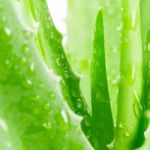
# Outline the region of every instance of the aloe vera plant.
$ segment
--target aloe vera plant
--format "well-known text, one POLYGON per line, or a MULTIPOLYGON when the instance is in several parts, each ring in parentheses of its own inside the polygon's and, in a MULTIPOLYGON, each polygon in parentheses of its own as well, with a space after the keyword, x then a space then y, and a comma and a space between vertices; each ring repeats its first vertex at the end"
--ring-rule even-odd
POLYGON ((68 19, 69 29, 68 35, 70 43, 64 52, 62 44, 63 35, 56 29, 47 6, 46 0, 0 0, 0 109, 0 150, 93 150, 148 150, 150 147, 149 125, 150 117, 149 83, 150 37, 150 21, 148 21, 149 13, 145 13, 145 9, 150 5, 149 1, 132 0, 106 1, 102 0, 98 1, 69 1, 69 12, 71 12, 68 19), (95 11, 97 11, 93 41, 92 40, 91 29, 86 31, 86 24, 88 24, 88 28, 92 28, 94 23, 89 21, 86 12, 94 20, 95 11), (73 44, 78 42, 78 38, 71 38, 72 33, 76 36, 75 31, 79 37, 81 34, 90 38, 86 38, 86 42, 82 41, 77 47, 73 44), (71 29, 76 25, 73 21, 74 16, 79 22, 78 31, 71 29), (74 57, 74 53, 82 50, 81 58, 74 57), (81 15, 75 16, 79 5, 82 8, 81 15), (78 71, 84 75, 82 81, 74 71, 78 71), (84 18, 85 24, 80 25, 84 18), (73 60, 79 59, 79 64, 73 60), (117 49, 113 50, 114 44, 117 49), (115 77, 112 84, 111 80, 115 77), (85 2, 89 3, 84 6, 85 2), (98 10, 99 6, 103 7, 98 10))
POLYGON ((92 64, 91 75, 91 93, 92 113, 92 117, 93 123, 92 121, 93 129, 93 133, 95 137, 94 145, 95 149, 104 149, 102 150, 109 149, 105 146, 108 144, 112 141, 113 137, 113 121, 111 113, 110 100, 108 89, 106 71, 105 57, 104 38, 103 19, 102 14, 102 10, 100 10, 97 15, 96 22, 95 32, 94 41, 94 47, 92 64))

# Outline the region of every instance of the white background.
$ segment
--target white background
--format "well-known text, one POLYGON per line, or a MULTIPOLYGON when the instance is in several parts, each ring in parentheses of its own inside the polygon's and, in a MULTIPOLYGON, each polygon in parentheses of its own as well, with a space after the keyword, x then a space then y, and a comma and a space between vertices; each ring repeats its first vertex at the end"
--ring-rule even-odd
POLYGON ((67 30, 65 20, 67 13, 67 0, 47 0, 48 6, 50 10, 50 12, 52 16, 54 22, 58 30, 64 35, 66 34, 67 30))

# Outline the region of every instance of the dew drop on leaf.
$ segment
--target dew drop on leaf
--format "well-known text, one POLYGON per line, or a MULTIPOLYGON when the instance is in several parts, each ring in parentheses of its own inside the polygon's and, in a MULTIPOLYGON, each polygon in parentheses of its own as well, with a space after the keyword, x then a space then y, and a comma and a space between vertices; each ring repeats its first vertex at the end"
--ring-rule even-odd
POLYGON ((132 23, 132 27, 134 30, 137 24, 137 13, 134 9, 132 12, 132 21, 131 25, 132 23))
POLYGON ((9 69, 11 67, 11 63, 9 59, 6 59, 5 62, 6 65, 9 69))
POLYGON ((68 118, 66 113, 63 109, 61 112, 61 116, 62 115, 64 121, 65 121, 66 124, 68 122, 68 118))
POLYGON ((140 100, 136 89, 134 92, 134 104, 133 104, 135 116, 139 118, 141 116, 141 112, 143 108, 142 107, 140 103, 140 100))
POLYGON ((10 28, 6 27, 4 29, 7 35, 10 36, 12 32, 10 28))
POLYGON ((24 63, 27 61, 25 57, 23 57, 22 60, 23 64, 24 63))
POLYGON ((28 85, 32 85, 32 80, 28 79, 26 81, 28 85))
POLYGON ((45 110, 49 110, 50 108, 50 103, 49 102, 45 104, 44 107, 45 110))
POLYGON ((82 107, 81 99, 77 99, 77 107, 80 108, 82 107))
POLYGON ((119 126, 120 129, 123 129, 124 128, 124 124, 122 123, 120 123, 119 126))
POLYGON ((30 67, 30 71, 33 72, 34 72, 35 67, 34 64, 35 63, 31 63, 30 67))
POLYGON ((26 88, 31 88, 32 84, 33 84, 31 79, 27 79, 23 82, 23 86, 26 88))
POLYGON ((125 136, 128 137, 130 136, 130 133, 129 132, 125 132, 125 136))
POLYGON ((23 52, 24 54, 28 54, 29 50, 29 48, 25 43, 22 47, 23 52))
POLYGON ((7 125, 5 121, 1 118, 0 119, 0 128, 4 130, 4 131, 8 131, 7 125))
POLYGON ((116 30, 119 31, 121 31, 123 27, 122 21, 119 25, 120 26, 117 26, 116 30))
POLYGON ((48 123, 44 123, 43 126, 44 128, 49 129, 53 126, 52 125, 51 122, 46 122, 48 123))

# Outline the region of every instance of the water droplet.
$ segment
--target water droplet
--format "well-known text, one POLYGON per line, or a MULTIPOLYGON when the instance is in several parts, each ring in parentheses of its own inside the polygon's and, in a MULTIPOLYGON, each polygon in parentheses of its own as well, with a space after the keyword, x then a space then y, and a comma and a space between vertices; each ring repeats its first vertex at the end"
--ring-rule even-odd
POLYGON ((132 81, 134 81, 136 77, 136 67, 133 67, 132 70, 132 81))
POLYGON ((6 27, 4 28, 6 29, 4 29, 7 35, 10 36, 12 32, 10 28, 6 27))
POLYGON ((30 88, 32 85, 33 84, 31 79, 27 79, 23 82, 23 86, 27 88, 30 88))
POLYGON ((27 61, 25 57, 23 57, 22 60, 23 64, 24 63, 27 61))
POLYGON ((107 146, 109 149, 113 149, 115 147, 114 140, 113 142, 107 145, 107 146))
POLYGON ((125 132, 125 136, 128 137, 130 136, 130 133, 129 132, 125 132))
POLYGON ((135 28, 137 24, 137 14, 136 10, 133 10, 132 13, 131 17, 132 15, 132 23, 131 23, 133 28, 135 28))
POLYGON ((118 86, 120 79, 120 77, 118 77, 114 80, 112 80, 112 84, 115 86, 118 86))
POLYGON ((4 130, 4 131, 8 131, 8 128, 6 123, 1 117, 0 119, 0 128, 4 130))
POLYGON ((123 6, 121 9, 121 12, 125 11, 124 10, 123 6))
POLYGON ((123 27, 123 24, 122 21, 116 29, 117 31, 121 31, 123 27))
POLYGON ((32 80, 28 79, 26 81, 28 85, 32 85, 32 80))
POLYGON ((43 126, 44 128, 49 129, 53 126, 52 125, 51 122, 46 122, 48 123, 44 123, 43 126))
POLYGON ((5 63, 6 64, 8 65, 10 62, 9 60, 6 60, 5 63))
POLYGON ((50 103, 49 102, 44 105, 44 109, 46 110, 50 109, 50 103))
POLYGON ((136 117, 140 118, 139 117, 141 116, 141 112, 143 109, 140 103, 140 100, 136 89, 134 92, 134 105, 133 103, 134 110, 136 117))
POLYGON ((122 123, 120 123, 118 127, 121 129, 125 128, 124 127, 124 124, 122 123))
POLYGON ((61 112, 61 114, 63 118, 66 123, 68 122, 68 118, 66 113, 63 109, 61 112))
POLYGON ((128 77, 128 81, 130 85, 133 85, 136 79, 137 69, 138 71, 138 65, 134 66, 130 64, 128 67, 128 68, 126 72, 128 77))
POLYGON ((29 49, 28 45, 24 44, 22 47, 23 52, 24 54, 28 54, 29 53, 29 49))
POLYGON ((78 108, 82 108, 82 106, 81 99, 77 99, 77 106, 78 108))
POLYGON ((35 63, 31 63, 30 67, 30 71, 33 72, 34 72, 35 67, 34 64, 35 63))

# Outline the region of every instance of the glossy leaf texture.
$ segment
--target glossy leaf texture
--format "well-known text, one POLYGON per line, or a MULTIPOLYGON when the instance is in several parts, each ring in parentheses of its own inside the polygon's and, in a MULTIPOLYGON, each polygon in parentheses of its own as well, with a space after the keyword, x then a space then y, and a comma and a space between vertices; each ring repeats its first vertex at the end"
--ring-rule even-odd
POLYGON ((112 100, 110 100, 112 111, 114 125, 116 128, 117 110, 117 105, 118 89, 120 78, 120 59, 121 41, 121 32, 123 25, 122 27, 121 10, 121 1, 119 0, 100 0, 100 4, 103 9, 104 26, 105 38, 105 48, 106 66, 107 76, 110 99, 112 100))
POLYGON ((55 73, 61 77, 61 81, 60 81, 62 89, 63 95, 68 103, 69 105, 75 113, 82 116, 83 118, 82 125, 83 131, 84 129, 85 134, 91 138, 90 133, 90 126, 91 118, 87 105, 83 96, 80 90, 80 82, 79 78, 72 70, 69 63, 68 63, 62 44, 62 37, 61 35, 55 27, 51 17, 45 0, 41 1, 42 0, 28 0, 29 5, 31 8, 33 17, 39 22, 39 30, 38 34, 36 38, 38 44, 41 50, 42 55, 44 60, 49 67, 49 68, 54 70, 55 73))
POLYGON ((150 100, 149 95, 150 94, 149 91, 150 83, 149 85, 150 75, 150 70, 149 66, 150 60, 150 51, 149 53, 150 46, 149 48, 150 40, 150 22, 149 18, 150 14, 149 11, 145 11, 150 7, 150 1, 148 0, 145 0, 141 1, 141 18, 142 34, 143 52, 143 60, 144 66, 143 73, 144 77, 143 94, 143 102, 145 113, 144 112, 145 118, 147 120, 144 120, 145 126, 144 130, 145 128, 144 136, 145 134, 145 140, 141 147, 140 146, 139 150, 148 150, 150 147, 150 143, 149 132, 150 128, 149 123, 150 119, 149 114, 150 109, 149 104, 150 100))
POLYGON ((63 149, 84 150, 92 149, 80 127, 80 122, 81 118, 73 113, 68 106, 60 93, 59 81, 59 77, 53 74, 48 68, 41 56, 39 47, 35 41, 38 31, 37 22, 32 18, 27 1, 19 0, 0 0, 0 109, 0 150, 7 150, 11 149, 16 150, 46 150, 53 149, 58 150, 63 149))
MULTIPOLYGON (((90 88, 91 88, 90 74, 91 64, 91 59, 93 43, 92 44, 93 31, 95 22, 95 16, 100 5, 100 1, 98 0, 68 0, 68 12, 66 20, 67 26, 67 38, 65 46, 66 53, 68 58, 69 62, 74 69, 81 77, 81 81, 80 86, 83 94, 88 104, 89 108, 90 108, 91 108, 91 92, 90 88)), ((90 113, 91 111, 91 109, 90 109, 90 113)))
POLYGON ((91 71, 91 95, 92 111, 92 115, 93 133, 95 138, 94 145, 95 150, 101 150, 99 149, 107 150, 109 150, 108 149, 107 145, 110 144, 113 139, 114 133, 114 127, 111 109, 110 104, 110 100, 109 96, 107 78, 106 71, 105 54, 104 37, 104 33, 103 18, 102 9, 100 9, 97 15, 96 20, 95 31, 93 45, 93 53, 91 71))
POLYGON ((149 100, 150 101, 149 97, 150 85, 149 81, 150 79, 150 72, 149 68, 150 58, 150 53, 149 49, 150 39, 150 31, 147 32, 146 42, 146 46, 144 50, 144 73, 143 71, 144 77, 143 94, 143 95, 142 99, 143 97, 144 114, 144 131, 145 129, 144 136, 145 138, 143 144, 142 142, 142 146, 136 150, 148 150, 150 147, 150 138, 149 134, 150 130, 150 104, 149 100))
POLYGON ((121 33, 122 33, 121 38, 122 38, 121 42, 120 61, 120 72, 121 76, 119 86, 118 102, 117 109, 117 124, 115 132, 115 136, 112 147, 111 149, 116 150, 122 149, 123 150, 133 149, 134 147, 139 146, 139 141, 137 141, 137 135, 141 119, 143 114, 142 100, 142 96, 143 74, 143 57, 142 46, 141 33, 140 10, 140 1, 136 0, 131 1, 127 0, 123 0, 121 1, 122 11, 122 17, 123 27, 121 33))

